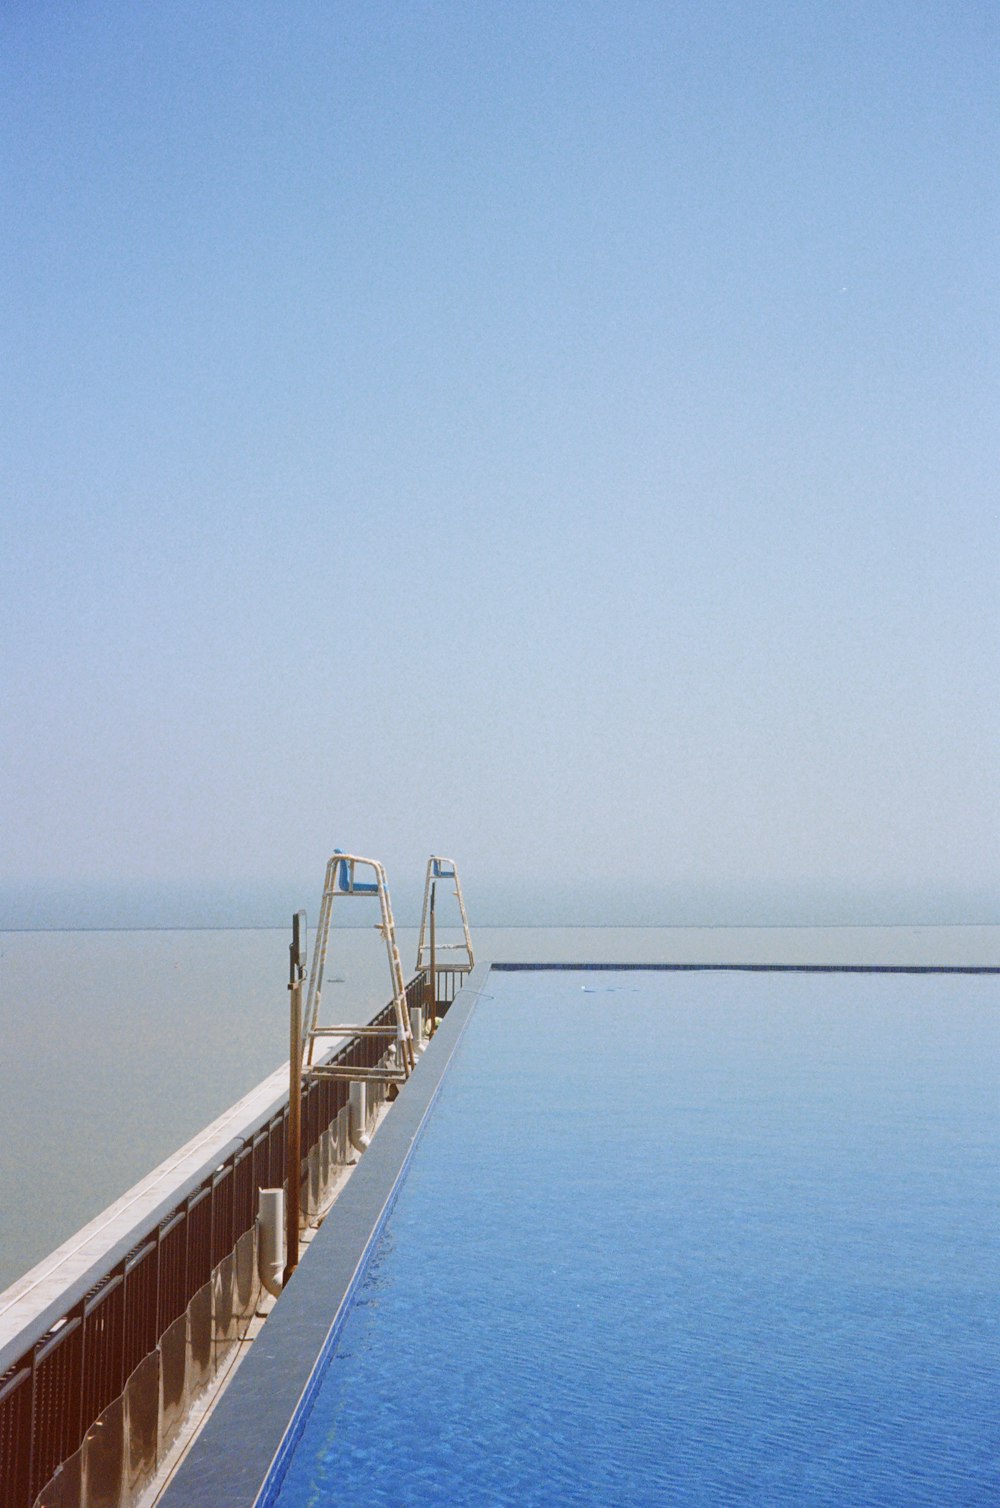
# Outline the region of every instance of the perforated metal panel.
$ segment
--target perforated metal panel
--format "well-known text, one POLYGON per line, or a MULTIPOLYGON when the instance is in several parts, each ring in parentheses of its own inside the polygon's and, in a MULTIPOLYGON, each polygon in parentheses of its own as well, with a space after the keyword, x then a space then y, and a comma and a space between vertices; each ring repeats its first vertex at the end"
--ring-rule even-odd
POLYGON ((32 1375, 30 1366, 22 1366, 9 1373, 0 1382, 0 1478, 5 1494, 9 1494, 14 1504, 28 1502, 30 1483, 31 1449, 32 1375))

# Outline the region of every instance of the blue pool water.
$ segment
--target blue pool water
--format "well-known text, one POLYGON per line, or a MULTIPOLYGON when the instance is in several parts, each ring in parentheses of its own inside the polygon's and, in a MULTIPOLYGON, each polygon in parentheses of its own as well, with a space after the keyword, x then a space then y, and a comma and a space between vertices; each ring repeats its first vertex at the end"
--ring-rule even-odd
POLYGON ((278 1497, 281 1508, 311 1504, 994 1504, 1000 1500, 997 1171, 1000 1148, 1000 981, 994 978, 613 973, 493 974, 473 1015, 329 1365, 278 1497))

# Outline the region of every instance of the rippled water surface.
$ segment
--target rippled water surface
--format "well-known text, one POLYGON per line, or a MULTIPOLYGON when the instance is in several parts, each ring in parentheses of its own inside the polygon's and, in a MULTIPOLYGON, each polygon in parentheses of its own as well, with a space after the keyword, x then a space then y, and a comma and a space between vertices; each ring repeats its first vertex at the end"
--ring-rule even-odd
POLYGON ((307 1504, 993 1504, 1000 1500, 997 1175, 1000 1140, 1000 982, 994 977, 574 974, 494 975, 466 1033, 329 1368, 280 1497, 282 1508, 307 1504))

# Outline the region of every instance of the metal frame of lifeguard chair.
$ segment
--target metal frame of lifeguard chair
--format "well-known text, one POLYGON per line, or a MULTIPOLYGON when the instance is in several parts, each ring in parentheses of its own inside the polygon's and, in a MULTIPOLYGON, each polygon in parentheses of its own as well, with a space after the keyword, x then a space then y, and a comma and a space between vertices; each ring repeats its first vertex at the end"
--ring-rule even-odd
POLYGON ((378 861, 336 851, 327 864, 305 1011, 301 999, 306 947, 304 911, 293 917, 293 938, 290 954, 290 1001, 289 1111, 286 1144, 287 1177, 285 1282, 299 1261, 301 1142, 301 1099, 303 1079, 339 1079, 362 1085, 370 1081, 396 1086, 407 1079, 416 1062, 404 981, 385 869, 378 861), (318 1020, 331 930, 333 901, 338 896, 378 897, 381 921, 375 926, 385 940, 392 982, 393 1025, 321 1025, 318 1020), (394 1038, 397 1051, 393 1063, 372 1068, 313 1062, 315 1047, 320 1038, 376 1037, 394 1038), (372 870, 375 881, 358 880, 358 867, 372 870))
POLYGON ((474 955, 466 908, 455 860, 433 854, 428 860, 426 872, 422 913, 417 952, 416 971, 425 975, 425 1005, 428 1030, 432 1033, 436 1028, 438 999, 437 986, 438 974, 445 971, 457 974, 468 974, 474 966, 474 955), (454 894, 458 902, 463 932, 463 942, 440 945, 436 938, 436 899, 437 883, 441 880, 454 880, 454 894), (465 956, 462 961, 449 960, 446 964, 438 964, 438 952, 463 950, 465 956))
POLYGON ((397 941, 389 891, 384 867, 376 860, 336 851, 327 864, 303 1024, 304 1072, 314 1077, 394 1083, 404 1081, 415 1066, 415 1054, 403 972, 397 941), (348 896, 378 898, 381 920, 375 925, 385 941, 392 983, 393 1026, 325 1024, 319 1022, 323 980, 331 929, 334 899, 348 896), (368 1068, 313 1064, 316 1041, 321 1038, 376 1035, 396 1039, 397 1063, 391 1066, 368 1068), (374 872, 374 881, 358 879, 358 867, 374 872))

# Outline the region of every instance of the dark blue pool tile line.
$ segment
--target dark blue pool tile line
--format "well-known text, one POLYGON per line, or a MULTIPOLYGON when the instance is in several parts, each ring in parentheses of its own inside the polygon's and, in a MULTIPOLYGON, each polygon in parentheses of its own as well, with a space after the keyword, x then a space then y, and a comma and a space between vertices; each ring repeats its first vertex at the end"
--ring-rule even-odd
POLYGON ((279 1491, 284 1470, 306 1420, 328 1356, 334 1346, 354 1292, 393 1203, 418 1140, 491 966, 478 964, 447 1013, 420 1062, 304 1256, 299 1267, 240 1368, 161 1500, 162 1508, 268 1508, 279 1491))
POLYGON ((1000 965, 906 965, 818 963, 648 962, 624 962, 498 962, 491 965, 496 972, 623 971, 669 972, 700 972, 711 971, 726 972, 933 975, 991 975, 1000 973, 1000 965))

